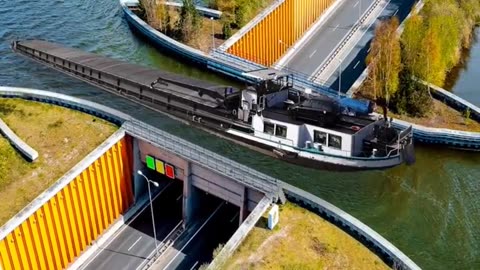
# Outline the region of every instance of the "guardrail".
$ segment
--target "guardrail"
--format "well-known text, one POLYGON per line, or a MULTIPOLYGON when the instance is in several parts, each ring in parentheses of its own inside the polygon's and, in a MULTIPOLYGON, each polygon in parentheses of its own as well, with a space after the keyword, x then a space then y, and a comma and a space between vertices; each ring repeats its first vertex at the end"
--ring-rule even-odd
MULTIPOLYGON (((289 73, 293 75, 294 87, 299 88, 306 89, 308 88, 321 93, 327 95, 331 97, 347 97, 345 94, 341 93, 340 94, 336 91, 324 85, 309 80, 310 75, 298 71, 287 66, 278 66, 281 68, 279 70, 289 73)), ((216 59, 222 60, 228 63, 237 63, 241 67, 245 67, 244 72, 260 69, 267 68, 267 67, 257 63, 248 60, 222 51, 216 50, 211 55, 216 59)), ((255 57, 250 58, 255 60, 255 57)), ((247 79, 242 79, 245 81, 247 79)))
POLYGON ((209 270, 218 270, 223 269, 223 266, 226 261, 234 252, 243 241, 269 207, 271 202, 268 198, 264 197, 262 199, 244 221, 224 246, 218 254, 209 265, 207 268, 209 270))
POLYGON ((1 118, 0 121, 0 133, 4 135, 17 150, 25 157, 30 161, 35 161, 38 157, 38 152, 31 147, 13 132, 8 126, 1 118))
POLYGON ((313 75, 312 80, 312 81, 316 81, 320 76, 323 72, 337 56, 343 49, 345 46, 350 40, 355 33, 359 30, 362 25, 367 19, 375 9, 383 0, 375 0, 377 1, 373 2, 364 14, 358 21, 352 29, 346 34, 342 40, 335 49, 335 50, 331 52, 324 62, 321 64, 321 68, 317 71, 317 73, 313 75))
POLYGON ((151 126, 137 120, 131 120, 124 123, 122 127, 131 135, 135 137, 141 138, 178 155, 185 159, 221 174, 242 184, 265 193, 267 197, 276 201, 280 190, 276 179, 254 170, 210 151, 151 126))

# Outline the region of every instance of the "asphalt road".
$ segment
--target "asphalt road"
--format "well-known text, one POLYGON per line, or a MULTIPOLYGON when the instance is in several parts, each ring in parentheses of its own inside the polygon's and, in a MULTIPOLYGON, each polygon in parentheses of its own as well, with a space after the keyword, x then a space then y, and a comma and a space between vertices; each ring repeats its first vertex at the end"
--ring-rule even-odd
MULTIPOLYGON (((153 232, 150 207, 147 207, 134 219, 128 225, 124 225, 119 234, 113 236, 111 242, 98 253, 88 262, 82 266, 82 269, 101 269, 130 270, 135 269, 146 260, 147 257, 154 251, 153 232)), ((153 202, 155 217, 156 232, 158 243, 163 240, 182 219, 182 200, 177 200, 182 194, 182 182, 162 182, 166 187, 153 202)), ((161 186, 159 189, 165 188, 161 186)))
POLYGON ((360 16, 360 12, 363 16, 363 14, 374 1, 374 0, 350 0, 344 2, 326 22, 320 27, 300 50, 294 53, 294 55, 287 64, 288 68, 307 75, 312 75, 329 55, 333 51, 348 32, 354 27, 360 16))
POLYGON ((198 269, 202 264, 211 262, 213 255, 213 251, 219 246, 217 245, 226 243, 235 232, 238 227, 239 219, 239 208, 233 205, 224 203, 222 202, 215 210, 209 220, 207 220, 191 234, 187 241, 182 241, 171 259, 164 269, 173 270, 185 270, 198 269))
MULTIPOLYGON (((414 0, 392 0, 378 18, 376 22, 369 28, 362 38, 353 48, 344 60, 342 65, 341 92, 347 92, 353 84, 359 77, 366 67, 365 60, 368 53, 371 41, 374 35, 375 26, 377 25, 380 20, 394 16, 397 16, 401 22, 407 17, 415 2, 414 0)), ((339 72, 334 72, 327 81, 326 84, 331 88, 338 91, 339 87, 339 72)))

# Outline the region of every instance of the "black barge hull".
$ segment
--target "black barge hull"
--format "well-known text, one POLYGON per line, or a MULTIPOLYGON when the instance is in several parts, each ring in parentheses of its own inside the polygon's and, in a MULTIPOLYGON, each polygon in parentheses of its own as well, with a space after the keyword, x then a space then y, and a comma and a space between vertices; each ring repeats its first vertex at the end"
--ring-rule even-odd
POLYGON ((48 42, 37 40, 29 41, 16 41, 12 43, 12 49, 16 52, 46 66, 137 103, 193 125, 207 131, 260 152, 294 164, 317 169, 325 169, 343 171, 379 169, 384 168, 354 167, 333 164, 307 158, 299 157, 294 153, 285 152, 240 136, 236 136, 227 132, 231 127, 246 133, 253 133, 249 124, 237 120, 234 115, 225 110, 216 108, 212 105, 207 105, 211 102, 206 95, 198 94, 202 90, 206 91, 219 86, 207 82, 186 77, 117 60, 48 42), (151 88, 153 82, 161 78, 161 89, 151 88))

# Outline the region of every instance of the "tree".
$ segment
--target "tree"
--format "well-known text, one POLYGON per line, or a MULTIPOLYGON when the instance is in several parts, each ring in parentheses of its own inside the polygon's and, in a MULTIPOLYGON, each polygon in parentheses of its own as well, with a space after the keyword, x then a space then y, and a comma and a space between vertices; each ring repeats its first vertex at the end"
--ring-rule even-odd
POLYGON ((169 18, 168 15, 164 0, 141 0, 140 3, 144 10, 146 15, 146 19, 149 24, 156 29, 160 30, 162 32, 166 33, 169 18))
POLYGON ((371 44, 371 49, 369 54, 367 57, 367 63, 369 64, 371 71, 369 74, 373 91, 373 96, 377 103, 382 106, 384 118, 387 119, 388 104, 391 97, 398 91, 399 85, 399 74, 402 68, 401 61, 401 53, 400 40, 396 32, 399 25, 397 17, 390 20, 382 22, 375 30, 375 36, 371 44))
POLYGON ((181 40, 185 42, 189 42, 194 39, 196 35, 201 27, 201 22, 202 24, 201 18, 199 14, 194 5, 193 0, 183 0, 183 5, 180 12, 179 26, 180 36, 181 40))

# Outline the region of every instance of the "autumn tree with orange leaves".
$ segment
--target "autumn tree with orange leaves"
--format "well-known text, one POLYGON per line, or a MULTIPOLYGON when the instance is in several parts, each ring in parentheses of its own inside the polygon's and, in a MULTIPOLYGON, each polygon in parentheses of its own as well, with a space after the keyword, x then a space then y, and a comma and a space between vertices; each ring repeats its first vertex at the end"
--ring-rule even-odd
POLYGON ((394 18, 379 24, 375 31, 375 36, 371 44, 371 49, 367 58, 367 63, 370 69, 369 75, 369 79, 371 90, 371 94, 374 100, 382 107, 384 118, 387 118, 388 107, 390 99, 395 95, 399 88, 399 75, 402 68, 401 59, 401 50, 399 37, 396 31, 399 25, 398 18, 394 18))

